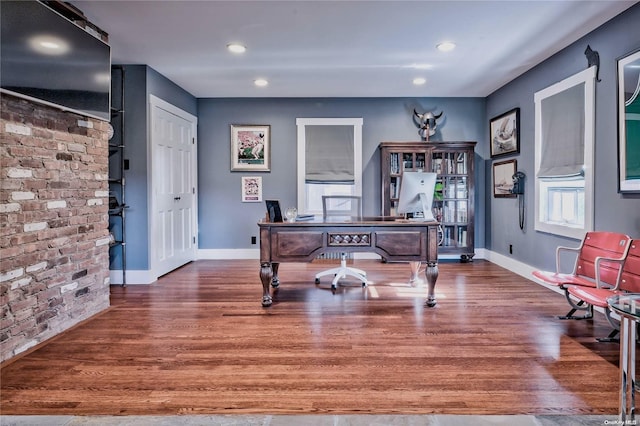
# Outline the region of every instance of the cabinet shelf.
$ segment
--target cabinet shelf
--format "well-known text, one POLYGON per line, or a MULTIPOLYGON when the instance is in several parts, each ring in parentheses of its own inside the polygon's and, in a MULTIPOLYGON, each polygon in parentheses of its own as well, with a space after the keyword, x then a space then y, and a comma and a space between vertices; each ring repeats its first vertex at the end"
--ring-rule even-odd
POLYGON ((433 204, 433 213, 441 225, 441 239, 438 250, 440 255, 452 254, 460 256, 461 261, 471 261, 474 255, 474 151, 476 142, 383 142, 379 145, 381 165, 382 183, 382 216, 396 216, 403 171, 418 171, 433 172, 438 173, 436 191, 433 204))
POLYGON ((123 66, 112 66, 112 91, 111 124, 114 130, 112 138, 108 143, 109 155, 109 174, 108 181, 109 185, 110 205, 108 212, 110 218, 109 223, 109 229, 112 236, 112 241, 110 246, 110 264, 119 258, 121 263, 122 275, 122 286, 126 286, 126 219, 125 210, 129 207, 125 202, 125 178, 124 173, 125 167, 125 117, 124 113, 125 97, 125 72, 123 66))

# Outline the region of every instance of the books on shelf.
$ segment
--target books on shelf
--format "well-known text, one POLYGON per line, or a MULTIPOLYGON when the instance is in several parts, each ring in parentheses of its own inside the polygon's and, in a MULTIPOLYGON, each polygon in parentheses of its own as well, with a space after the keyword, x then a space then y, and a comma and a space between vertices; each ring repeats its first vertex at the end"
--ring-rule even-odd
POLYGON ((458 234, 458 246, 466 246, 467 244, 467 231, 465 230, 461 230, 458 234))
POLYGON ((452 226, 445 226, 443 230, 443 239, 442 246, 451 246, 455 245, 459 247, 467 247, 467 230, 464 228, 460 228, 452 226))
POLYGON ((390 156, 390 170, 391 174, 399 174, 400 172, 400 163, 399 154, 397 153, 391 153, 390 156))
POLYGON ((431 171, 439 174, 468 174, 467 163, 467 153, 455 152, 453 153, 447 153, 442 157, 436 157, 432 158, 431 171))

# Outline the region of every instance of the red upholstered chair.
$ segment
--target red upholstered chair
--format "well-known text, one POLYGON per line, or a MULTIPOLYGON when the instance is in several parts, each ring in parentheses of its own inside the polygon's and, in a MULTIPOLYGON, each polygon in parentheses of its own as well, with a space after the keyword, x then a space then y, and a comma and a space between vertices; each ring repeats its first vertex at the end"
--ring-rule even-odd
POLYGON ((611 312, 608 305, 607 299, 614 295, 622 293, 640 293, 640 239, 632 241, 628 252, 624 260, 618 284, 612 288, 574 286, 569 286, 567 290, 569 294, 591 306, 596 306, 604 309, 606 318, 612 326, 613 330, 606 338, 598 339, 600 341, 613 341, 618 339, 615 337, 619 332, 619 322, 611 317, 611 312))
POLYGON ((593 317, 593 306, 588 304, 581 300, 576 303, 571 298, 567 288, 572 285, 594 288, 612 288, 616 286, 620 278, 622 262, 626 255, 632 239, 627 235, 619 233, 602 231, 591 231, 586 234, 579 247, 569 247, 559 246, 556 250, 556 271, 534 271, 533 276, 544 283, 557 286, 564 290, 565 296, 572 309, 566 315, 558 318, 565 319, 585 319, 593 317), (576 257, 573 272, 561 272, 561 260, 563 253, 574 253, 576 257), (588 311, 584 316, 573 316, 577 310, 588 311))

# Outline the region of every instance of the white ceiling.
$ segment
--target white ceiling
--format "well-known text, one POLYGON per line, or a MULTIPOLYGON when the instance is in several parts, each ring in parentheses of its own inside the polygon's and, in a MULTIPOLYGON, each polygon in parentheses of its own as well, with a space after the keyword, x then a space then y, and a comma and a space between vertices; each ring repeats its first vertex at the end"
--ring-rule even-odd
POLYGON ((83 12, 89 20, 109 34, 113 64, 146 64, 197 97, 482 97, 486 96, 631 6, 637 1, 585 1, 483 1, 241 1, 93 1, 70 1, 83 12), (240 56, 229 53, 225 47, 231 41, 247 45, 247 51, 240 56), (434 47, 444 40, 457 42, 454 52, 442 53, 434 47), (252 85, 255 78, 266 78, 270 85, 260 88, 252 85), (428 81, 424 86, 413 86, 412 80, 420 75, 428 81))

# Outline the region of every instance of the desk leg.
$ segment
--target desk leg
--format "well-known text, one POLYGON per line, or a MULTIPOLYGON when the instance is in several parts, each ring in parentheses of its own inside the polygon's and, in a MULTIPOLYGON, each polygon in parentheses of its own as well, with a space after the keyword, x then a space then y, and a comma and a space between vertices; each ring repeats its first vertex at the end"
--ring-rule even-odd
POLYGON ((434 307, 436 304, 435 291, 435 287, 436 281, 438 277, 438 269, 437 262, 428 262, 425 270, 425 274, 428 285, 428 289, 426 305, 428 307, 434 307))
POLYGON ((262 306, 265 307, 271 306, 272 302, 272 298, 270 292, 270 286, 272 282, 273 278, 273 270, 271 262, 261 262, 260 277, 263 287, 262 306))
POLYGON ((620 418, 621 424, 634 424, 635 416, 635 360, 636 338, 636 331, 635 322, 626 317, 622 316, 621 320, 620 329, 620 381, 621 385, 620 394, 620 418))
POLYGON ((278 273, 279 265, 280 263, 273 262, 272 265, 273 276, 272 279, 271 284, 273 288, 277 288, 280 285, 278 273))

